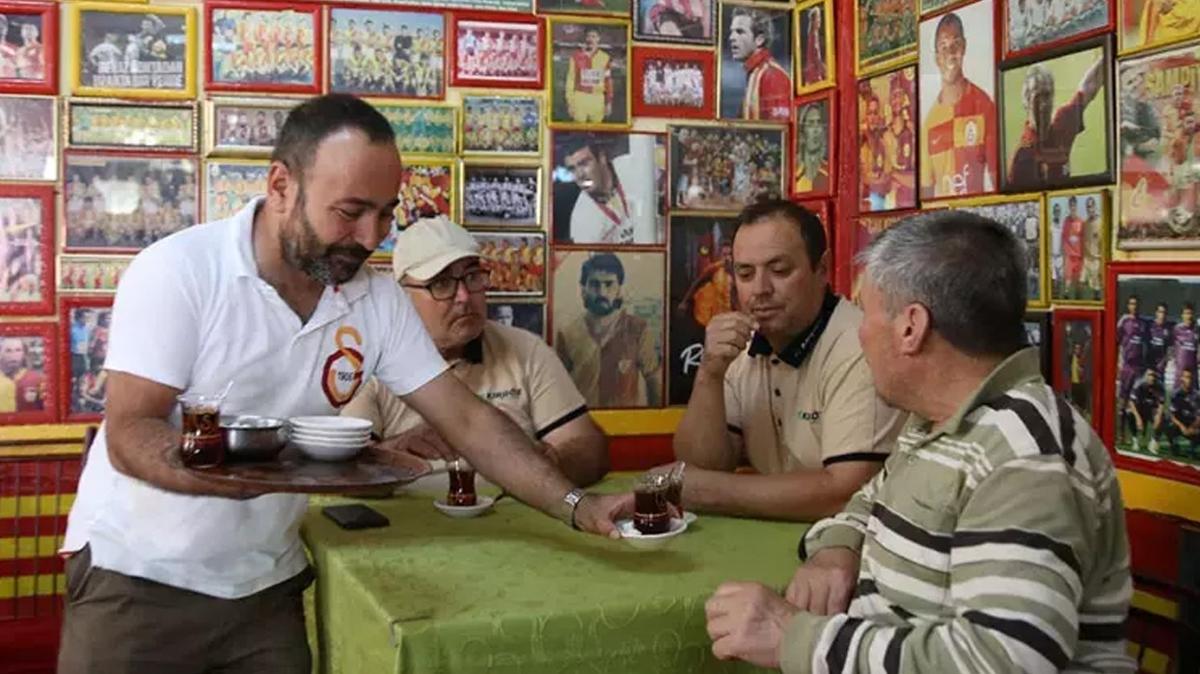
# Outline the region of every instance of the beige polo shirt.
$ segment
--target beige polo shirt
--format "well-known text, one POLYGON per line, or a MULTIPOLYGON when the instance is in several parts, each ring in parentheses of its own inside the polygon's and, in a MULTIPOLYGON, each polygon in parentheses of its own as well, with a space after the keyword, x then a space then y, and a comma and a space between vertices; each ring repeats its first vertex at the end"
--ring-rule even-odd
MULTIPOLYGON (((451 371, 477 395, 509 416, 529 437, 538 439, 588 411, 584 400, 555 354, 544 341, 527 331, 487 321, 480 337, 468 345, 464 357, 450 362, 451 371)), ((376 434, 383 438, 392 437, 423 423, 423 418, 377 380, 372 378, 342 410, 342 414, 371 420, 376 434)))
POLYGON ((806 358, 800 358, 799 347, 806 335, 800 335, 779 354, 774 354, 765 339, 758 334, 730 366, 725 375, 725 400, 728 430, 742 437, 745 457, 758 472, 766 474, 818 468, 842 461, 885 460, 906 417, 877 397, 856 331, 863 318, 860 310, 847 300, 839 298, 828 323, 806 358))

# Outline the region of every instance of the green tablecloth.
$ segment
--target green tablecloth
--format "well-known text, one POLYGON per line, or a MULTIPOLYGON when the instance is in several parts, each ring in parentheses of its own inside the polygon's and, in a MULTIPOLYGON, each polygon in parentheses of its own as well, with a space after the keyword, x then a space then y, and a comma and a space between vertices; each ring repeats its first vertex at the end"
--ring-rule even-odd
MULTIPOLYGON (((515 674, 559 673, 716 672, 755 671, 743 663, 720 662, 711 656, 703 605, 718 584, 727 580, 755 580, 782 589, 796 567, 796 543, 806 527, 791 523, 768 522, 703 515, 665 550, 638 551, 623 543, 580 533, 508 497, 489 513, 476 519, 457 520, 441 515, 432 505, 433 494, 423 493, 366 502, 391 520, 389 528, 345 532, 319 514, 320 506, 350 499, 315 499, 302 529, 317 573, 315 609, 317 643, 314 648, 318 671, 345 673, 509 672, 515 674)), ((629 489, 631 475, 609 477, 598 490, 629 489)))

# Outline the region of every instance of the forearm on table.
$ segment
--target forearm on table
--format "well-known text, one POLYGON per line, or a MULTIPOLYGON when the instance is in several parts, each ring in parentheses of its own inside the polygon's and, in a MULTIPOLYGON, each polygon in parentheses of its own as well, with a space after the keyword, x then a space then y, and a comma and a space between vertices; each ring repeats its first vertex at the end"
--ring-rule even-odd
POLYGON ((603 435, 597 433, 597 438, 581 437, 574 437, 553 442, 543 441, 540 446, 544 453, 571 482, 580 487, 590 486, 601 480, 608 472, 610 468, 607 444, 603 435))
POLYGON ((733 471, 738 465, 738 452, 731 441, 727 427, 724 394, 724 384, 722 378, 713 378, 700 373, 694 381, 692 393, 682 419, 673 437, 673 447, 676 458, 702 468, 720 471, 733 471))
POLYGON ((163 419, 141 417, 128 419, 109 417, 106 421, 106 443, 109 461, 117 471, 164 490, 185 494, 234 497, 244 496, 240 490, 217 487, 191 475, 183 465, 180 453, 180 431, 163 419))
POLYGON ((801 521, 814 521, 834 514, 840 511, 857 488, 823 469, 799 470, 775 475, 745 474, 690 469, 684 476, 684 507, 693 507, 702 511, 730 515, 801 521))

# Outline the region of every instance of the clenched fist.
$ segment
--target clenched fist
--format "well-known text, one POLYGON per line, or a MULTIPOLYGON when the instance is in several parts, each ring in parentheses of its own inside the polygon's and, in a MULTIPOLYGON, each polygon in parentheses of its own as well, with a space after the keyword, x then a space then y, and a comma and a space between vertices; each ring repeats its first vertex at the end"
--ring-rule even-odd
POLYGON ((700 366, 701 370, 710 377, 721 378, 734 359, 744 350, 757 326, 753 318, 743 313, 730 312, 714 316, 707 325, 705 338, 704 351, 700 366))

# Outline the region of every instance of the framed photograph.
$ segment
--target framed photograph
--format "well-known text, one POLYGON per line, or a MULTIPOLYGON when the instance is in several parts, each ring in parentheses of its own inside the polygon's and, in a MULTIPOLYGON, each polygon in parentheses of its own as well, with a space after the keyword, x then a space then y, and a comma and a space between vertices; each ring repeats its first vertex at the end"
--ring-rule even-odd
POLYGON ((715 97, 713 73, 715 57, 712 51, 638 46, 633 49, 633 112, 635 116, 700 119, 713 119, 715 115, 715 97))
POLYGON ((113 300, 94 298, 63 298, 59 325, 68 331, 67 338, 60 341, 59 346, 61 360, 62 420, 66 422, 99 421, 103 416, 107 373, 103 368, 107 352, 113 300))
POLYGON ((58 328, 54 322, 0 324, 0 425, 21 424, 55 423, 58 419, 56 337, 58 328))
POLYGON ((54 286, 55 224, 54 213, 55 191, 52 185, 0 185, 0 315, 46 315, 54 312, 54 286))
POLYGON ((541 303, 513 302, 498 299, 488 301, 487 308, 487 318, 503 325, 523 329, 545 340, 545 305, 541 303))
POLYGON ((714 44, 715 32, 716 0, 690 0, 686 3, 675 0, 633 0, 633 37, 639 41, 675 43, 710 46, 714 44))
POLYGON ((241 159, 222 159, 205 161, 204 182, 205 205, 203 215, 203 222, 209 222, 225 219, 233 216, 254 198, 264 195, 266 191, 267 174, 270 164, 269 160, 241 159))
POLYGON ((553 290, 550 311, 554 348, 591 409, 663 406, 663 307, 665 292, 665 253, 658 252, 555 250, 553 265, 553 290))
POLYGON ((450 54, 450 77, 452 86, 469 86, 542 89, 544 82, 545 42, 545 23, 541 18, 455 12, 451 19, 454 42, 450 54))
POLYGON ((1115 24, 1116 2, 1057 2, 1043 3, 1026 0, 999 0, 1002 10, 1002 42, 1004 59, 1010 59, 1061 46, 1093 36, 1112 31, 1115 24))
POLYGON ((278 3, 255 2, 210 2, 205 4, 206 32, 209 40, 208 57, 205 70, 205 91, 253 91, 302 94, 320 94, 323 82, 323 68, 321 48, 323 42, 321 8, 316 4, 290 3, 282 8, 278 3))
POLYGON ((1200 248, 1200 175, 1196 163, 1199 151, 1196 136, 1200 123, 1200 84, 1193 76, 1200 68, 1200 45, 1193 44, 1138 58, 1123 59, 1118 62, 1119 94, 1118 101, 1120 153, 1119 182, 1120 190, 1117 247, 1125 250, 1159 248, 1200 248))
POLYGON ((1053 381, 1052 342, 1052 316, 1050 311, 1030 311, 1026 313, 1024 323, 1027 345, 1038 348, 1042 374, 1045 381, 1049 383, 1053 381))
POLYGON ((833 24, 834 11, 833 0, 803 0, 797 4, 795 16, 797 75, 796 81, 798 94, 806 94, 833 86, 836 82, 835 42, 833 24))
POLYGON ((824 228, 827 244, 827 250, 832 250, 833 246, 834 233, 832 229, 833 224, 832 215, 832 199, 810 199, 808 200, 794 200, 794 203, 808 210, 816 216, 824 228))
POLYGON ((1071 310, 1055 309, 1053 317, 1053 388, 1063 394, 1067 399, 1093 426, 1099 434, 1102 428, 1100 415, 1102 408, 1102 335, 1101 320, 1102 312, 1094 310, 1071 310))
POLYGON ((618 245, 661 245, 665 242, 666 184, 666 154, 665 139, 661 134, 577 131, 556 131, 553 135, 553 184, 551 198, 553 231, 555 243, 583 245, 595 244, 618 245))
POLYGON ((58 93, 58 20, 59 4, 54 2, 0 2, 0 92, 9 93, 42 94, 54 95, 58 93))
POLYGON ((670 405, 686 405, 690 398, 694 377, 703 353, 705 332, 711 317, 739 309, 732 258, 732 240, 735 224, 733 216, 671 216, 671 253, 669 273, 669 313, 667 383, 670 405))
POLYGON ((132 257, 119 257, 107 255, 90 256, 62 255, 59 259, 59 274, 58 287, 60 292, 75 295, 113 295, 124 272, 132 261, 132 257))
POLYGON ((966 3, 972 0, 919 0, 919 13, 922 18, 934 12, 946 9, 954 5, 966 3))
POLYGON ((1057 305, 1103 305, 1104 271, 1107 258, 1110 215, 1108 190, 1103 188, 1085 188, 1078 190, 1050 193, 1046 196, 1047 223, 1050 245, 1050 301, 1057 305))
POLYGON ((143 5, 81 2, 68 4, 67 9, 71 13, 72 43, 69 48, 72 94, 82 96, 176 99, 193 99, 196 94, 196 13, 193 8, 161 5, 143 5))
POLYGON ((1018 60, 1000 70, 1001 131, 1002 166, 1001 187, 1006 193, 1112 183, 1113 177, 1112 69, 1111 38, 1103 37, 1078 50, 1037 61, 1018 60))
POLYGON ((196 103, 165 104, 101 101, 90 99, 74 99, 66 101, 66 146, 78 149, 196 152, 198 144, 198 111, 196 103))
POLYGON ((479 226, 536 228, 540 226, 541 182, 541 166, 536 164, 529 165, 497 164, 464 162, 462 168, 461 202, 460 211, 463 226, 479 226))
POLYGON ((1009 229, 1025 246, 1027 257, 1026 262, 1028 307, 1033 308, 1045 308, 1048 304, 1048 278, 1044 239, 1044 198, 1038 194, 986 197, 962 200, 946 203, 947 207, 978 214, 992 219, 1009 229))
POLYGON ((538 14, 586 14, 604 16, 629 17, 631 12, 631 0, 590 0, 584 3, 577 0, 536 0, 536 10, 538 14))
POLYGON ((836 110, 835 92, 831 91, 796 101, 794 108, 794 121, 791 194, 798 199, 832 195, 833 190, 836 152, 836 131, 834 121, 836 110))
POLYGON ((521 296, 542 297, 545 293, 546 242, 544 233, 538 232, 473 232, 480 246, 480 256, 489 270, 490 278, 488 297, 516 297, 521 296))
POLYGON ((543 98, 539 95, 487 95, 463 94, 462 99, 462 154, 541 156, 542 110, 543 98))
POLYGON ((670 145, 671 207, 672 211, 714 212, 735 214, 747 205, 761 198, 778 198, 784 194, 784 177, 786 166, 784 156, 786 126, 741 124, 721 126, 669 126, 670 145))
POLYGON ((439 99, 444 98, 445 70, 445 14, 432 11, 331 7, 329 11, 329 33, 327 60, 329 67, 329 91, 381 97, 439 99))
POLYGON ((137 155, 129 153, 84 153, 68 151, 64 154, 64 252, 134 253, 170 234, 197 223, 197 202, 198 160, 188 155, 137 155))
POLYGON ((629 66, 631 61, 630 44, 630 26, 629 21, 581 18, 550 19, 551 47, 550 124, 561 127, 628 127, 631 113, 629 66))
POLYGON ((1173 2, 1162 2, 1158 0, 1113 0, 1119 9, 1118 35, 1121 53, 1125 54, 1146 51, 1196 37, 1200 24, 1200 2, 1196 0, 1177 0, 1173 2))
POLYGON ((917 118, 916 93, 916 67, 910 66, 893 72, 858 81, 858 123, 860 199, 860 211, 866 213, 883 211, 912 209, 917 206, 916 132, 913 121, 917 118))
POLYGON ((456 201, 455 192, 457 185, 457 164, 456 160, 417 159, 404 162, 402 182, 399 195, 400 203, 395 212, 395 229, 374 251, 376 257, 390 257, 395 245, 395 232, 421 218, 442 215, 456 222, 454 209, 456 201))
POLYGON ((52 97, 14 96, 0 96, 0 124, 4 127, 0 137, 0 180, 44 182, 57 180, 58 175, 58 120, 56 99, 52 97))
POLYGON ((854 219, 854 223, 851 229, 850 247, 843 252, 835 248, 835 252, 840 260, 837 266, 842 270, 840 280, 841 287, 849 289, 848 297, 856 302, 859 294, 862 268, 857 261, 858 256, 884 231, 901 220, 920 212, 912 209, 912 211, 897 211, 879 214, 861 215, 854 219))
POLYGON ((372 101, 372 105, 388 119, 395 134, 398 150, 405 159, 415 155, 426 156, 454 156, 457 150, 458 113, 455 105, 428 103, 408 103, 372 101))
MULTIPOLYGON (((289 111, 301 101, 278 99, 254 100, 217 99, 204 101, 205 133, 205 156, 228 156, 269 157, 273 150, 278 133, 282 129, 289 111)), ((380 109, 386 116, 386 110, 380 109)))
POLYGON ((916 58, 918 46, 918 0, 854 0, 855 13, 854 18, 856 29, 855 52, 856 74, 861 78, 913 62, 916 58))
POLYGON ((918 98, 921 124, 919 138, 918 164, 920 173, 919 194, 922 201, 995 192, 999 186, 998 167, 998 109, 995 101, 996 85, 995 49, 993 40, 994 0, 979 0, 920 22, 918 98))
POLYGON ((721 1, 721 30, 718 101, 720 119, 776 121, 790 121, 792 99, 794 94, 792 82, 792 10, 721 1))
POLYGON ((1105 440, 1117 453, 1116 466, 1199 484, 1200 478, 1200 400, 1197 385, 1197 344, 1200 331, 1196 324, 1196 308, 1200 301, 1200 265, 1183 263, 1114 263, 1108 267, 1105 316, 1110 330, 1105 346, 1105 397, 1111 407, 1102 414, 1106 429, 1105 440))

